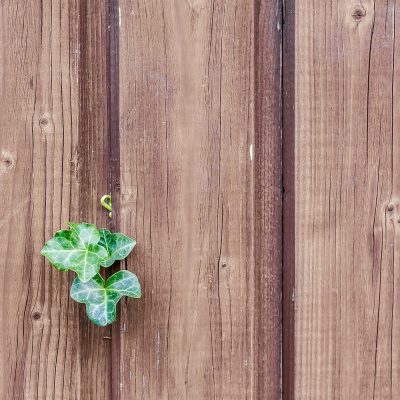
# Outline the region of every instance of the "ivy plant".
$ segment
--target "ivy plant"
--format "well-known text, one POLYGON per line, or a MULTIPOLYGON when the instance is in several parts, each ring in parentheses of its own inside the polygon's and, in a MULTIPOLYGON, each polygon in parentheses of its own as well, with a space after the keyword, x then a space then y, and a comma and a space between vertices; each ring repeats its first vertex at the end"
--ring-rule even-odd
POLYGON ((113 233, 105 229, 97 230, 94 224, 82 223, 68 223, 69 229, 56 232, 53 238, 48 241, 41 250, 41 254, 47 258, 57 269, 64 272, 69 270, 74 271, 77 275, 72 285, 70 293, 71 297, 78 302, 86 304, 86 311, 89 319, 97 325, 104 326, 111 324, 116 318, 116 305, 122 296, 137 298, 141 297, 141 289, 137 276, 131 272, 124 270, 114 274, 105 281, 99 272, 101 267, 108 268, 118 260, 122 260, 127 257, 136 244, 135 240, 120 233, 113 233))
POLYGON ((123 270, 113 274, 106 282, 99 273, 92 279, 85 283, 79 280, 79 278, 75 278, 70 292, 71 296, 75 301, 86 304, 86 309, 88 317, 96 324, 100 326, 105 326, 115 321, 116 315, 116 305, 122 296, 126 296, 140 299, 141 293, 140 285, 136 276, 129 271, 123 270))

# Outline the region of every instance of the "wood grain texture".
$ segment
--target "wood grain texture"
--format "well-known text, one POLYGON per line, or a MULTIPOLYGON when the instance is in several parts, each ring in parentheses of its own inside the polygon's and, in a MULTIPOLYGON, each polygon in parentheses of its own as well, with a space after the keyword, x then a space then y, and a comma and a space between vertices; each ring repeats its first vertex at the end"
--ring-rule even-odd
MULTIPOLYGON (((109 56, 108 37, 108 25, 109 15, 108 0, 79 0, 79 50, 80 54, 79 85, 80 104, 79 117, 79 143, 77 151, 77 159, 79 220, 94 223, 99 227, 111 227, 115 225, 109 218, 107 213, 100 205, 100 199, 105 194, 111 193, 110 178, 111 158, 109 96, 108 89, 110 79, 107 67, 107 61, 109 56)), ((111 327, 99 328, 89 321, 86 314, 85 306, 79 304, 79 333, 80 339, 79 348, 80 354, 81 382, 80 399, 99 400, 112 398, 112 371, 111 356, 112 352, 111 327)))
POLYGON ((399 71, 400 11, 395 1, 336 1, 330 2, 303 1, 296 9, 295 190, 296 228, 295 256, 296 260, 295 325, 295 399, 400 399, 400 374, 399 253, 400 190, 399 169, 400 149, 398 96, 400 92, 399 71))
POLYGON ((110 0, 31 0, 23 4, 4 0, 0 5, 0 86, 2 110, 0 117, 0 198, 5 209, 0 224, 0 281, 2 285, 0 313, 0 398, 11 399, 225 399, 280 399, 281 173, 280 3, 264 0, 231 3, 224 0, 178 2, 110 0), (88 321, 83 307, 69 301, 69 289, 73 276, 56 271, 38 253, 45 242, 68 221, 80 220, 121 230, 139 240, 134 254, 120 266, 135 271, 143 283, 143 300, 124 300, 119 311, 119 322, 111 328, 98 328, 88 321), (113 220, 99 206, 100 196, 110 191, 114 198, 113 220))
POLYGON ((255 23, 254 41, 255 49, 255 150, 255 187, 254 242, 256 291, 255 296, 256 328, 255 332, 256 376, 256 399, 281 399, 281 371, 282 333, 281 329, 282 315, 282 216, 282 139, 281 135, 282 123, 282 65, 281 61, 282 35, 282 6, 280 1, 256 1, 254 13, 255 23))
POLYGON ((0 129, 0 175, 2 212, 0 238, 1 323, 0 336, 0 397, 6 399, 79 399, 80 379, 76 347, 78 342, 76 308, 68 299, 69 276, 53 270, 39 253, 44 241, 76 214, 77 209, 72 200, 77 181, 73 160, 78 139, 77 121, 78 111, 78 34, 76 29, 78 10, 75 1, 29 1, 23 5, 13 1, 2 1, 0 5, 1 32, 0 49, 1 102, 0 129))
POLYGON ((120 394, 123 399, 238 399, 263 398, 267 392, 278 400, 279 337, 262 337, 271 327, 271 333, 278 336, 280 308, 274 295, 280 293, 280 139, 279 68, 279 2, 237 2, 199 0, 162 2, 156 0, 132 2, 121 0, 119 77, 120 87, 121 205, 120 226, 122 231, 137 238, 138 244, 133 254, 122 266, 137 273, 143 285, 143 299, 122 302, 121 331, 120 394), (271 61, 259 70, 254 65, 257 50, 257 61, 271 61), (255 103, 255 92, 265 98, 255 103), (272 291, 260 295, 259 290, 272 291))
POLYGON ((44 243, 68 221, 81 219, 105 225, 105 214, 98 205, 100 195, 108 192, 108 132, 106 78, 106 3, 74 0, 32 0, 23 5, 13 1, 3 1, 0 5, 1 34, 0 47, 1 104, 0 127, 0 168, 1 202, 4 208, 0 225, 1 246, 0 279, 2 285, 0 315, 1 326, 0 333, 0 399, 108 399, 111 392, 109 365, 111 344, 102 338, 108 334, 88 323, 83 308, 70 301, 69 292, 72 276, 55 271, 39 253, 44 243))
POLYGON ((295 89, 295 66, 296 56, 295 17, 296 13, 295 0, 284 0, 282 14, 283 30, 282 47, 282 147, 283 202, 282 219, 283 236, 282 251, 283 255, 282 294, 282 370, 281 374, 282 384, 282 399, 287 400, 294 400, 295 358, 295 271, 296 260, 295 241, 296 211, 295 206, 295 89))

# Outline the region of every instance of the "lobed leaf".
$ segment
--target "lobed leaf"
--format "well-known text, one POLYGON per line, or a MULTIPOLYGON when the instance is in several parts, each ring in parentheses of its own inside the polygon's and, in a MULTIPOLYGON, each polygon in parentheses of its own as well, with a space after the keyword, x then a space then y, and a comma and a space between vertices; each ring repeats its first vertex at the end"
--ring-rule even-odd
POLYGON ((116 303, 111 299, 105 297, 103 302, 96 304, 92 304, 90 303, 86 304, 86 311, 89 318, 92 322, 99 326, 103 327, 108 325, 114 322, 116 318, 116 303))
POLYGON ((94 323, 100 326, 105 326, 113 322, 116 317, 116 305, 122 296, 137 298, 141 297, 141 287, 135 274, 124 270, 114 274, 105 282, 99 273, 100 266, 109 267, 117 260, 121 260, 128 256, 136 244, 134 240, 120 233, 113 233, 105 229, 98 231, 94 225, 86 223, 67 223, 70 229, 58 231, 42 248, 41 253, 58 269, 62 271, 73 270, 77 275, 71 288, 71 297, 78 302, 86 304, 87 315, 94 323))
POLYGON ((115 261, 123 259, 127 257, 132 250, 136 244, 136 241, 127 236, 120 233, 113 233, 106 229, 99 230, 100 239, 99 244, 107 250, 108 254, 108 258, 100 263, 104 267, 108 267, 114 264, 115 261))
POLYGON ((89 318, 92 322, 99 326, 105 326, 110 324, 116 320, 116 305, 122 296, 137 298, 141 298, 141 289, 138 279, 134 273, 124 270, 118 272, 113 275, 105 282, 103 278, 98 274, 94 278, 87 282, 83 282, 76 278, 73 283, 70 293, 72 298, 78 302, 86 304, 86 311, 89 318))
POLYGON ((87 223, 75 224, 69 223, 71 229, 58 231, 53 238, 48 241, 41 250, 41 254, 47 258, 58 269, 62 271, 66 271, 70 269, 76 272, 81 281, 86 282, 93 278, 98 272, 100 268, 100 264, 108 257, 108 253, 104 247, 97 244, 100 240, 100 236, 95 226, 87 223))
POLYGON ((74 235, 83 245, 96 244, 99 242, 100 236, 98 231, 95 226, 96 225, 85 223, 68 223, 69 228, 70 227, 72 235, 74 235))

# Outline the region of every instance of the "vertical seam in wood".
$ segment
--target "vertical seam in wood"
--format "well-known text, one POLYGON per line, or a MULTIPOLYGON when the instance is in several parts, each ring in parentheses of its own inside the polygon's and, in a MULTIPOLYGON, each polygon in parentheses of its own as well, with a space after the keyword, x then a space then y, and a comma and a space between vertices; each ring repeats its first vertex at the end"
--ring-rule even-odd
POLYGON ((120 146, 119 123, 119 0, 108 0, 108 8, 107 47, 107 84, 109 131, 109 164, 108 183, 109 189, 113 196, 113 216, 110 222, 110 228, 116 231, 119 227, 119 213, 120 209, 119 204, 120 182, 120 146))
POLYGON ((295 289, 295 173, 295 0, 283 0, 282 7, 283 20, 282 39, 282 91, 283 111, 282 115, 283 157, 283 208, 282 217, 283 239, 283 275, 282 280, 283 284, 282 315, 282 400, 294 400, 295 386, 295 307, 296 296, 295 289))
MULTIPOLYGON (((109 222, 109 228, 114 231, 119 230, 119 223, 120 203, 119 199, 120 189, 120 147, 119 124, 119 0, 108 0, 107 31, 107 101, 109 138, 108 183, 109 190, 112 195, 113 205, 112 219, 109 222)), ((121 360, 121 324, 120 320, 121 312, 121 304, 117 305, 117 321, 111 326, 112 338, 110 359, 111 361, 111 380, 110 384, 111 390, 111 398, 116 400, 120 399, 121 389, 120 358, 121 360)), ((120 262, 113 268, 113 272, 120 267, 120 262)))

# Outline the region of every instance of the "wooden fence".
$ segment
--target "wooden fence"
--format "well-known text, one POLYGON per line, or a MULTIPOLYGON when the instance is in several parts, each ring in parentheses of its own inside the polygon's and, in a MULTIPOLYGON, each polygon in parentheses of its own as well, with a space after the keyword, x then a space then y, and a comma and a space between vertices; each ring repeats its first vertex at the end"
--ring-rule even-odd
POLYGON ((328 1, 261 0, 1 0, 0 5, 0 70, 1 74, 0 153, 0 198, 3 209, 0 221, 0 399, 151 400, 242 400, 246 399, 327 400, 400 399, 400 251, 396 250, 400 243, 400 105, 396 95, 400 93, 400 12, 395 0, 338 0, 328 1), (40 254, 41 246, 68 221, 86 221, 134 236, 138 243, 133 253, 117 267, 134 271, 142 282, 143 298, 123 301, 118 310, 118 321, 110 328, 99 328, 88 321, 83 307, 68 298, 73 275, 58 273, 40 254), (98 202, 103 194, 113 193, 113 219, 109 218, 98 202))

